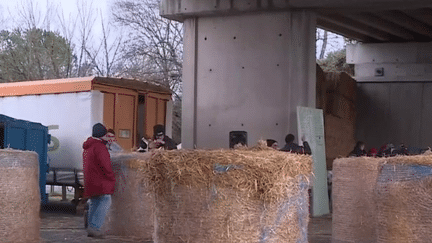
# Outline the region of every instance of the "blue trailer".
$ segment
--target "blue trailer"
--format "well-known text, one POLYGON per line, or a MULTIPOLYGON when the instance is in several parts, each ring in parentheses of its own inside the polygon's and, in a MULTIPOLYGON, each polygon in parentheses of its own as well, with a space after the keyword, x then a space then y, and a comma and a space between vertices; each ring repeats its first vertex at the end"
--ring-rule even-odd
POLYGON ((47 160, 48 145, 50 142, 50 136, 48 133, 48 127, 41 125, 43 124, 21 120, 20 120, 0 114, 0 149, 10 148, 24 150, 34 151, 38 154, 39 162, 39 184, 42 204, 46 204, 48 201, 48 196, 46 193, 46 174, 49 168, 47 160))

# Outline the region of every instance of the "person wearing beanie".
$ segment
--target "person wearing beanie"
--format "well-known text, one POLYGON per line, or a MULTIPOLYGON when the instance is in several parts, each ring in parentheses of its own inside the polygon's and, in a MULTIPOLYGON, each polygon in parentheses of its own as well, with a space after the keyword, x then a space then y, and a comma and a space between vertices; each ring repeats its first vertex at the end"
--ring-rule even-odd
POLYGON ((92 136, 96 138, 100 138, 106 135, 108 131, 107 132, 107 128, 103 125, 104 124, 98 123, 94 125, 92 129, 92 136))
POLYGON ((348 157, 356 157, 367 156, 367 153, 365 149, 365 143, 361 141, 358 141, 355 146, 353 150, 349 153, 348 157))
POLYGON ((159 149, 172 150, 177 149, 176 143, 170 138, 169 137, 165 135, 165 126, 160 124, 158 124, 153 127, 153 138, 150 142, 149 145, 149 149, 159 149))
POLYGON ((305 141, 305 138, 302 138, 303 144, 303 146, 299 146, 298 144, 294 143, 295 137, 293 134, 288 134, 285 138, 286 145, 279 151, 289 152, 293 153, 306 154, 310 155, 312 154, 311 149, 307 141, 305 141))
POLYGON ((107 146, 107 129, 103 124, 98 123, 93 126, 92 133, 92 137, 90 137, 83 143, 83 161, 84 183, 84 196, 89 199, 88 224, 87 231, 89 237, 103 238, 102 227, 104 223, 106 215, 111 205, 111 196, 114 192, 115 184, 115 176, 113 172, 110 156, 107 146))

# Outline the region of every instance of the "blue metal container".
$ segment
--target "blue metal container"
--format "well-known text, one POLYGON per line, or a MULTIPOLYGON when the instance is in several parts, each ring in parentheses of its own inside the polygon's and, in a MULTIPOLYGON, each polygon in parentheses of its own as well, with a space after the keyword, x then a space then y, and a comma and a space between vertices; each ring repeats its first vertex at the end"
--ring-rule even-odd
POLYGON ((33 151, 37 152, 39 159, 39 181, 42 204, 46 204, 48 200, 48 197, 46 193, 46 174, 48 170, 47 156, 48 148, 48 144, 50 141, 50 136, 48 133, 48 128, 39 123, 37 123, 16 119, 0 114, 0 149, 9 148, 33 151))

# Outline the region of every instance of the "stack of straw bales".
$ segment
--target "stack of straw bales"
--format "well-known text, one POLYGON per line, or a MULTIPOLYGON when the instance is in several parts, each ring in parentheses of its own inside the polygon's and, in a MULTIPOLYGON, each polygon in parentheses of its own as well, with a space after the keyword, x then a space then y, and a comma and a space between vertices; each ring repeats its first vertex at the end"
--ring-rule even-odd
POLYGON ((149 162, 151 153, 135 153, 134 155, 130 154, 117 154, 111 157, 114 171, 116 175, 116 189, 112 197, 112 204, 111 209, 107 216, 106 225, 107 234, 130 237, 139 240, 152 240, 154 231, 154 211, 155 207, 154 198, 154 194, 149 189, 148 185, 141 174, 136 170, 135 161, 149 162))
POLYGON ((38 242, 40 235, 40 217, 39 219, 40 207, 39 180, 39 165, 37 153, 7 149, 5 150, 0 150, 0 242, 38 242))
POLYGON ((376 192, 376 201, 378 209, 377 242, 431 242, 432 234, 432 154, 427 155, 409 156, 401 156, 385 159, 380 169, 380 174, 377 181, 376 192))
POLYGON ((380 160, 375 158, 361 157, 359 158, 345 158, 335 160, 333 164, 333 172, 332 195, 333 205, 332 234, 333 242, 375 242, 376 238, 376 215, 377 211, 374 199, 375 196, 374 191, 378 174, 380 160))
POLYGON ((333 242, 429 242, 432 237, 432 183, 432 154, 413 156, 400 156, 380 159, 363 157, 359 158, 347 158, 335 160, 333 170, 333 242))
POLYGON ((308 206, 308 197, 309 179, 312 169, 312 160, 310 156, 287 153, 274 150, 262 144, 256 147, 248 149, 244 148, 233 150, 196 150, 158 151, 149 158, 132 155, 134 159, 128 159, 129 170, 135 170, 141 184, 153 193, 155 201, 154 206, 155 219, 154 224, 154 242, 307 242, 308 206))

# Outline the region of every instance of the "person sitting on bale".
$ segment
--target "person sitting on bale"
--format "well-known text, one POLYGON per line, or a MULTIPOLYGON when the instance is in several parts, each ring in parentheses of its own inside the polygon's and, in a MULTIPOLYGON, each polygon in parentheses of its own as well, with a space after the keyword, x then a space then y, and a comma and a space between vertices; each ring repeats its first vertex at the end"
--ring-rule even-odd
POLYGON ((303 154, 307 154, 311 155, 312 153, 309 145, 307 141, 306 142, 304 137, 302 138, 303 146, 299 146, 298 144, 294 143, 295 136, 292 134, 288 134, 285 138, 286 145, 285 143, 285 145, 280 151, 295 153, 303 154))
POLYGON ((377 157, 378 151, 376 148, 371 148, 368 153, 368 156, 371 157, 377 157))
POLYGON ((358 141, 355 146, 353 150, 349 153, 349 157, 356 157, 367 156, 367 153, 365 149, 365 143, 361 141, 358 141))
POLYGON ((387 143, 380 147, 380 148, 377 155, 379 157, 390 157, 395 155, 394 152, 395 148, 393 144, 391 143, 387 143))
POLYGON ((137 150, 139 152, 148 152, 148 148, 150 139, 149 139, 147 135, 145 136, 143 136, 139 142, 139 146, 137 150))
POLYGON ((267 139, 266 142, 268 147, 269 147, 273 148, 277 150, 278 148, 278 144, 276 140, 271 139, 267 139))
POLYGON ((153 129, 154 131, 153 139, 152 140, 149 144, 149 149, 158 149, 173 150, 177 149, 176 143, 170 138, 169 137, 165 135, 165 126, 160 124, 156 125, 155 125, 153 129))

